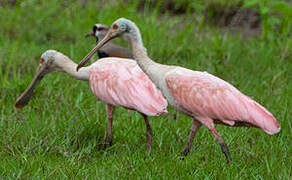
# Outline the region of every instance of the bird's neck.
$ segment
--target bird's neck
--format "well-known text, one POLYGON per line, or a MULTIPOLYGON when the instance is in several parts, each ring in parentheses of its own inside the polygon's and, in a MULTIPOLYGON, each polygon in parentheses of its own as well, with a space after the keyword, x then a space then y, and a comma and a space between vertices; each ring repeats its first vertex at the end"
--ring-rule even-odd
POLYGON ((77 79, 82 80, 88 81, 89 79, 89 72, 90 66, 81 68, 78 72, 76 70, 77 66, 78 65, 66 56, 64 56, 61 61, 58 61, 59 71, 65 72, 69 74, 73 77, 77 79))
POLYGON ((168 95, 168 91, 165 87, 165 84, 163 79, 168 71, 174 68, 169 66, 168 66, 157 63, 150 59, 147 55, 146 49, 145 48, 142 43, 142 41, 135 41, 135 39, 133 39, 129 38, 129 42, 131 46, 133 55, 137 63, 142 70, 151 80, 156 86, 159 90, 160 89, 168 100, 172 101, 171 97, 166 96, 167 93, 168 95))
POLYGON ((144 46, 142 41, 141 36, 138 32, 132 32, 127 38, 127 40, 129 43, 131 47, 133 55, 133 57, 136 61, 137 63, 140 67, 146 74, 150 76, 150 74, 149 74, 151 69, 150 66, 155 65, 157 65, 157 63, 156 63, 148 57, 146 48, 144 46))

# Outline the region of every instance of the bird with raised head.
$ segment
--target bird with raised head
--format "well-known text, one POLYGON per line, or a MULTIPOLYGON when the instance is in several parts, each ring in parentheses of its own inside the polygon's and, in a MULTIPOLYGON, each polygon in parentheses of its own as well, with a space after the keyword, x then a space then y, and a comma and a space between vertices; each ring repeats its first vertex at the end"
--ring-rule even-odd
POLYGON ((84 68, 77 72, 76 71, 77 64, 60 52, 53 50, 48 50, 42 54, 39 66, 32 81, 26 90, 16 99, 15 107, 19 109, 27 105, 33 95, 33 91, 38 83, 46 75, 52 72, 64 72, 79 80, 89 81, 89 85, 92 92, 98 99, 106 104, 106 112, 108 120, 108 131, 107 140, 110 145, 112 144, 112 128, 113 112, 115 107, 119 106, 139 112, 143 116, 146 126, 147 152, 150 149, 152 140, 151 138, 152 132, 151 127, 149 123, 148 116, 156 116, 167 112, 167 102, 160 91, 155 86, 145 73, 142 71, 134 60, 121 58, 104 58, 84 68))
POLYGON ((227 144, 223 140, 215 128, 215 124, 221 124, 232 127, 237 126, 244 126, 260 128, 270 135, 280 132, 280 126, 276 119, 268 110, 258 103, 242 93, 229 83, 213 75, 206 72, 195 71, 178 66, 165 65, 157 63, 148 57, 145 46, 144 47, 139 29, 134 22, 124 18, 120 18, 114 22, 105 37, 98 44, 78 65, 77 70, 85 64, 92 55, 97 50, 113 38, 120 37, 128 41, 131 47, 134 58, 143 71, 148 75, 153 82, 162 92, 165 97, 171 105, 181 112, 191 117, 192 121, 189 137, 186 145, 182 152, 185 155, 189 153, 194 137, 198 129, 203 125, 208 128, 220 145, 222 151, 227 159, 227 163, 231 161, 231 158, 227 144))
MULTIPOLYGON (((98 55, 99 58, 110 57, 114 57, 127 58, 132 59, 133 57, 131 51, 128 49, 118 45, 113 42, 110 42, 108 43, 97 51, 98 55)), ((89 37, 91 36, 96 38, 96 43, 97 43, 104 38, 106 34, 109 29, 109 27, 103 24, 96 24, 92 26, 92 31, 88 33, 85 37, 89 37)))
MULTIPOLYGON (((133 57, 131 51, 128 49, 118 45, 111 41, 97 51, 97 54, 99 59, 107 57, 116 57, 133 59, 133 57)), ((109 29, 109 28, 107 25, 103 24, 94 24, 91 31, 84 37, 95 37, 96 41, 96 44, 105 37, 106 34, 109 29)), ((130 114, 130 110, 128 110, 128 115, 131 116, 130 114)), ((91 58, 91 63, 95 62, 92 59, 91 58)))

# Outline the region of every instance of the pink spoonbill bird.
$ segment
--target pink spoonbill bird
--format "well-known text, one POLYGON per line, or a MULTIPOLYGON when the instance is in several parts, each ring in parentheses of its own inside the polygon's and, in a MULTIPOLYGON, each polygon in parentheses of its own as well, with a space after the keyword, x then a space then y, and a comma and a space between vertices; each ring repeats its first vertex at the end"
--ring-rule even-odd
MULTIPOLYGON (((120 46, 111 41, 109 42, 97 51, 98 55, 99 58, 110 57, 116 57, 133 59, 133 57, 131 51, 126 48, 120 46)), ((97 43, 104 38, 106 34, 109 29, 109 27, 103 24, 96 24, 92 27, 92 31, 88 33, 85 37, 89 37, 92 36, 96 38, 96 43, 97 43)))
MULTIPOLYGON (((111 41, 110 41, 107 43, 97 51, 98 56, 99 58, 110 57, 116 57, 133 59, 133 57, 132 52, 128 49, 120 46, 111 41)), ((92 31, 88 33, 85 37, 89 37, 92 36, 96 38, 96 43, 98 44, 105 36, 109 29, 110 28, 106 25, 104 24, 96 24, 92 26, 92 31)), ((173 117, 175 118, 173 119, 178 119, 177 114, 176 112, 173 117)))
MULTIPOLYGON (((116 57, 133 59, 133 57, 131 51, 128 49, 120 46, 111 41, 97 51, 97 54, 99 59, 107 57, 116 57)), ((88 33, 85 37, 91 37, 89 36, 95 37, 97 45, 98 43, 98 42, 104 38, 109 28, 107 25, 103 24, 96 24, 92 26, 92 31, 88 33)), ((128 110, 128 114, 130 117, 130 110, 128 110)))
POLYGON ((217 77, 206 72, 195 71, 181 67, 159 64, 150 59, 143 44, 140 32, 137 26, 131 21, 124 18, 120 18, 113 23, 104 39, 100 41, 98 45, 80 62, 77 69, 84 65, 92 55, 96 51, 110 40, 116 37, 120 36, 127 40, 131 47, 134 58, 143 71, 147 74, 154 83, 161 91, 171 105, 181 112, 193 118, 188 140, 186 145, 182 152, 185 156, 190 150, 193 139, 198 129, 203 125, 209 129, 219 143, 228 163, 231 159, 228 147, 216 130, 214 124, 221 124, 229 126, 246 126, 259 128, 271 135, 280 132, 280 125, 271 113, 258 103, 242 93, 229 83, 217 77))
POLYGON ((88 66, 83 68, 78 72, 76 72, 77 63, 75 63, 63 54, 54 50, 48 50, 42 54, 40 63, 38 67, 35 75, 30 85, 18 98, 15 104, 15 108, 21 108, 26 105, 27 105, 32 96, 33 91, 39 81, 47 74, 53 72, 64 72, 69 74, 75 78, 81 80, 89 81, 89 86, 93 93, 98 99, 106 104, 106 111, 108 119, 108 142, 111 146, 112 140, 112 124, 114 107, 119 106, 139 112, 143 117, 146 125, 147 151, 150 149, 152 141, 151 137, 152 133, 151 127, 148 120, 148 116, 156 116, 167 112, 167 102, 160 91, 155 86, 145 73, 141 70, 135 61, 130 59, 116 58, 104 58, 88 66))

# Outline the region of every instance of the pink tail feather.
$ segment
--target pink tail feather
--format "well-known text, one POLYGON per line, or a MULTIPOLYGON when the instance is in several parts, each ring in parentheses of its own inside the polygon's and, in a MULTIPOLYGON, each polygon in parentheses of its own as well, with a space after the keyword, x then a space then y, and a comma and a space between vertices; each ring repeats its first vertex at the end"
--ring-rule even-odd
POLYGON ((279 124, 273 115, 262 106, 253 100, 249 98, 249 101, 251 101, 252 106, 250 106, 249 111, 252 112, 251 114, 253 122, 253 124, 257 125, 258 127, 262 129, 267 133, 271 135, 272 135, 279 132, 280 130, 280 126, 279 124))

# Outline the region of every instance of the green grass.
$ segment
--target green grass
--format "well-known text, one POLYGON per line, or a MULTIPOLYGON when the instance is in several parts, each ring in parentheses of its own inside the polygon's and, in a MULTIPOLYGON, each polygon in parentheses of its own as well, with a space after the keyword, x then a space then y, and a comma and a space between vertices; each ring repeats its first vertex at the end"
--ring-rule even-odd
MULTIPOLYGON (((244 42, 240 37, 221 33, 213 27, 199 25, 196 20, 202 18, 194 15, 185 20, 183 16, 173 16, 163 15, 147 10, 137 13, 136 4, 110 3, 99 10, 97 2, 89 1, 85 8, 77 1, 49 1, 23 0, 14 7, 0 7, 0 133, 0 179, 62 179, 66 178, 89 179, 121 179, 126 178, 133 179, 192 179, 196 178, 217 179, 292 179, 292 173, 292 42, 291 37, 274 34, 275 39, 269 40, 258 37, 244 42), (29 105, 18 111, 13 106, 16 99, 28 85, 32 78, 40 59, 40 55, 47 49, 55 49, 71 57, 75 62, 79 62, 94 45, 95 40, 83 38, 96 22, 110 24, 119 17, 125 17, 135 21, 141 30, 144 42, 150 57, 160 63, 180 65, 195 70, 207 71, 233 84, 244 93, 262 104, 273 113, 281 125, 281 132, 272 136, 267 135, 264 131, 252 128, 234 128, 217 126, 218 131, 229 146, 233 160, 232 164, 227 165, 219 146, 206 128, 201 128, 195 138, 191 153, 182 160, 180 153, 186 142, 191 122, 190 118, 180 114, 177 122, 173 118, 174 111, 170 106, 168 115, 149 118, 154 133, 151 154, 146 154, 145 126, 142 117, 136 112, 129 113, 124 108, 116 108, 113 125, 113 146, 105 149, 101 145, 107 124, 104 105, 96 99, 89 89, 87 82, 78 81, 62 73, 53 73, 45 77, 36 90, 34 96, 29 105)), ((116 41, 125 44, 120 39, 116 41)))

